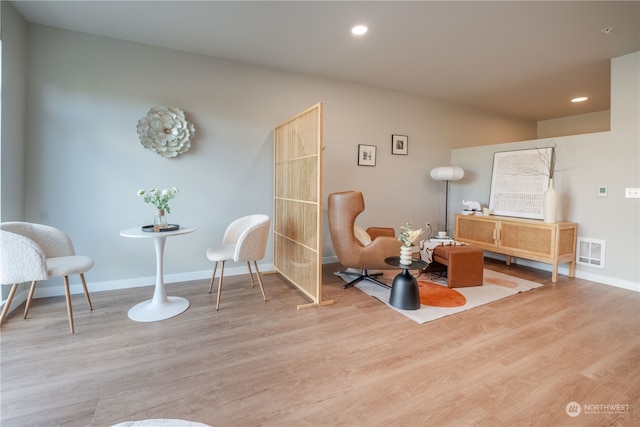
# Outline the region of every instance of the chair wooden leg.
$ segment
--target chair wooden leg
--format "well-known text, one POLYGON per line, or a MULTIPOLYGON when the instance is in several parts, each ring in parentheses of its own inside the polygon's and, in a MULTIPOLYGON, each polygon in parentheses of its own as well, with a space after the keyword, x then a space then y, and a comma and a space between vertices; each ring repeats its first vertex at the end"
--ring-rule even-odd
POLYGON ((0 315, 0 325, 3 323, 9 311, 10 306, 19 285, 18 283, 14 284, 13 284, 5 304, 0 315))
POLYGON ((250 279, 251 279, 252 287, 255 287, 255 284, 252 271, 251 266, 249 261, 247 261, 247 265, 249 273, 250 279))
POLYGON ((81 277, 82 284, 87 302, 91 312, 93 309, 91 301, 86 282, 84 275, 85 274, 80 274, 80 279, 81 277))
POLYGON ((209 293, 211 293, 213 288, 215 276, 218 264, 217 260, 214 265, 213 273, 211 279, 209 290, 209 293))
POLYGON ((24 314, 24 318, 26 319, 29 311, 34 293, 36 287, 37 281, 33 281, 30 288, 25 306, 24 314))
POLYGON ((68 276, 64 276, 64 280, 66 299, 68 315, 69 323, 70 327, 70 331, 73 335, 74 331, 73 313, 72 309, 70 293, 69 282, 68 276))
POLYGON ((221 298, 221 294, 223 279, 224 271, 225 261, 222 261, 221 268, 221 272, 219 280, 217 296, 216 309, 218 312, 220 303, 221 298))
POLYGON ((267 300, 267 298, 265 293, 263 284, 260 272, 259 271, 258 266, 256 261, 254 261, 254 265, 258 279, 259 284, 265 303, 267 300))

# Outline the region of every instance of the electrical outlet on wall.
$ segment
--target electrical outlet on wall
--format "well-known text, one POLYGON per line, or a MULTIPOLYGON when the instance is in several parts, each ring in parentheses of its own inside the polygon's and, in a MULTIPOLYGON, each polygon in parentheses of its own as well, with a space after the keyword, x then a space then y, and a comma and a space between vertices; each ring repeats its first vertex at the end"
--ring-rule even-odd
POLYGON ((425 226, 425 231, 427 235, 427 238, 430 238, 432 234, 433 229, 432 228, 431 223, 428 221, 426 221, 425 226))
POLYGON ((625 193, 625 197, 628 198, 640 198, 640 188, 626 188, 625 193))

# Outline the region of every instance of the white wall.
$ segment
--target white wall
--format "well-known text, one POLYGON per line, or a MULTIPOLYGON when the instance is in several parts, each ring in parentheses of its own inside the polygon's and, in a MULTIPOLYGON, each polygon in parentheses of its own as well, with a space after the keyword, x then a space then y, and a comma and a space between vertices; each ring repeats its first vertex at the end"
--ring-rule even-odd
MULTIPOLYGON (((91 255, 97 263, 87 276, 93 290, 149 284, 156 270, 152 242, 119 237, 121 229, 150 223, 154 210, 135 195, 139 188, 178 186, 182 193, 171 202, 171 222, 197 227, 197 233, 169 239, 164 253, 167 281, 209 277, 211 266, 204 254, 207 247, 220 240, 225 227, 232 219, 255 211, 272 215, 273 126, 321 100, 325 107, 324 200, 330 192, 356 188, 365 192, 367 210, 360 222, 398 227, 406 221, 444 223, 444 185, 426 178, 431 167, 449 164, 450 146, 473 137, 477 144, 531 138, 536 131, 534 123, 455 105, 344 82, 275 71, 166 49, 29 24, 28 62, 29 66, 27 114, 26 199, 25 220, 50 224, 66 230, 73 238, 77 252, 91 255), (141 147, 135 125, 152 106, 173 105, 182 108, 198 130, 190 151, 175 159, 165 159, 141 147), (378 145, 377 167, 357 167, 357 144, 378 145), (391 156, 391 133, 409 135, 409 156, 391 156)), ((39 295, 61 294, 60 281, 54 279, 39 288, 39 295)), ((334 254, 325 229, 324 255, 330 257, 334 254)), ((270 264, 273 256, 270 248, 264 262, 270 264)))
MULTIPOLYGON (((488 206, 493 156, 494 152, 547 146, 557 144, 557 172, 554 178, 554 187, 562 194, 563 204, 559 219, 578 223, 578 236, 605 240, 606 250, 606 263, 604 269, 577 265, 577 276, 600 282, 640 291, 640 199, 625 199, 625 187, 640 187, 640 52, 617 58, 612 61, 611 131, 480 147, 452 150, 452 162, 466 170, 466 176, 452 186, 452 211, 462 210, 461 200, 477 200, 488 206), (602 185, 608 186, 608 198, 597 197, 597 188, 602 185)), ((535 265, 540 268, 547 268, 542 265, 535 265)))
POLYGON ((26 84, 27 66, 25 53, 27 49, 27 25, 20 17, 10 3, 4 1, 0 4, 2 12, 0 22, 2 41, 2 83, 1 90, 2 102, 0 146, 0 167, 1 171, 0 184, 0 221, 4 222, 16 220, 21 220, 24 216, 24 174, 26 127, 26 84))
POLYGON ((546 120, 538 122, 537 127, 537 139, 549 138, 554 137, 609 131, 610 129, 610 110, 581 114, 572 116, 546 120))

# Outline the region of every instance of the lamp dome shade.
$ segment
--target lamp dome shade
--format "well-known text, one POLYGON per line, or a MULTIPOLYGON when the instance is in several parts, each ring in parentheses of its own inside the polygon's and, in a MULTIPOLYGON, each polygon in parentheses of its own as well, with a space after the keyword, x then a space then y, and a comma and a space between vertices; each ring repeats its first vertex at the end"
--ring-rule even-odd
POLYGON ((437 167, 432 169, 430 173, 431 178, 435 180, 442 181, 454 181, 462 179, 464 176, 464 171, 462 168, 453 166, 446 166, 444 167, 437 167))

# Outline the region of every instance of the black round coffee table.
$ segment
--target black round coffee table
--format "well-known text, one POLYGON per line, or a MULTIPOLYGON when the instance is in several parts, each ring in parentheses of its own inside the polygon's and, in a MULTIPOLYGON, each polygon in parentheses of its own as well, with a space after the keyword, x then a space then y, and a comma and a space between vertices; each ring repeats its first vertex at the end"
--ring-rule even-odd
POLYGON ((394 278, 391 290, 389 304, 395 308, 409 310, 416 310, 421 307, 418 284, 414 277, 409 273, 408 269, 425 269, 428 265, 426 262, 418 259, 412 259, 411 264, 407 265, 401 264, 399 256, 385 258, 385 263, 395 268, 401 268, 404 270, 394 278))

